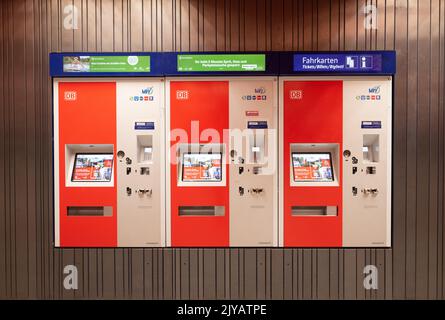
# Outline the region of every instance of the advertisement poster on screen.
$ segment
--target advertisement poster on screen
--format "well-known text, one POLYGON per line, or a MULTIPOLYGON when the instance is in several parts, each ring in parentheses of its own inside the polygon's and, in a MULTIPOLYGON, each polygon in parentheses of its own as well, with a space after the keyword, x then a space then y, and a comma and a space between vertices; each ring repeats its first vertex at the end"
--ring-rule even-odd
POLYGON ((113 158, 113 154, 78 154, 77 153, 73 170, 72 179, 73 182, 77 181, 90 182, 107 182, 111 180, 112 172, 113 158))
POLYGON ((190 153, 188 154, 184 154, 183 157, 182 180, 186 182, 200 182, 207 181, 212 182, 217 181, 221 181, 222 175, 221 169, 222 155, 220 154, 206 154, 190 153))
POLYGON ((292 158, 294 181, 303 182, 330 182, 334 180, 333 175, 331 162, 331 158, 329 153, 312 154, 306 153, 293 153, 292 158))

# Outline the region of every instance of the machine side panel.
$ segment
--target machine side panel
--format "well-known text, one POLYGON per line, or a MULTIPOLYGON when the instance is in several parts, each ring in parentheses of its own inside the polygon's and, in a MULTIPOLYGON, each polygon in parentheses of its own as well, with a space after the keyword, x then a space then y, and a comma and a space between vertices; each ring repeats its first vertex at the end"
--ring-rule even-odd
POLYGON ((344 149, 349 151, 351 155, 344 159, 344 192, 343 196, 344 204, 343 232, 344 246, 351 247, 387 247, 391 245, 391 137, 392 128, 391 115, 392 88, 391 79, 387 77, 373 78, 374 77, 344 81, 344 149))
POLYGON ((230 117, 231 141, 229 154, 230 162, 230 213, 230 246, 273 246, 276 242, 274 228, 276 224, 278 204, 277 195, 277 102, 276 90, 277 81, 271 78, 266 80, 260 79, 230 80, 230 117))

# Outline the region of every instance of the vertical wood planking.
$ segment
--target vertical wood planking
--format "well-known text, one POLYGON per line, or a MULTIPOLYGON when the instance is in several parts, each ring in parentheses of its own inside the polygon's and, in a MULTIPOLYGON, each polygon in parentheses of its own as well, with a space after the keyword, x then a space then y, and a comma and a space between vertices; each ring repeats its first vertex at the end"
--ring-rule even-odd
POLYGON ((292 249, 286 249, 284 250, 283 273, 283 282, 284 280, 283 289, 284 299, 288 300, 293 299, 293 268, 292 263, 293 265, 293 260, 292 249))
MULTIPOLYGON (((440 105, 439 120, 439 164, 440 162, 439 171, 439 181, 445 181, 445 176, 444 172, 445 166, 445 110, 445 97, 444 93, 445 87, 445 60, 444 56, 445 50, 445 4, 441 1, 440 8, 440 21, 439 56, 441 57, 439 67, 440 72, 439 75, 439 101, 440 105)), ((438 281, 439 288, 438 289, 438 299, 444 299, 445 295, 445 276, 444 278, 445 270, 444 255, 445 245, 444 228, 445 218, 444 220, 445 212, 445 187, 443 182, 439 186, 439 194, 442 199, 439 202, 439 226, 440 234, 439 239, 443 239, 439 243, 438 252, 441 258, 438 267, 438 272, 439 276, 438 281)))
POLYGON ((215 269, 216 273, 216 299, 220 300, 226 298, 226 283, 225 279, 226 275, 225 252, 224 249, 216 249, 215 269))
POLYGON ((132 249, 131 252, 131 298, 136 299, 140 299, 144 298, 144 287, 145 283, 144 274, 144 249, 138 248, 136 249, 132 249))
POLYGON ((330 249, 329 252, 329 298, 332 299, 339 299, 339 285, 340 279, 339 272, 340 274, 339 261, 339 254, 338 249, 330 249))
POLYGON ((190 263, 189 271, 190 275, 189 276, 189 287, 190 285, 189 292, 189 298, 194 300, 198 299, 199 295, 198 296, 199 288, 199 278, 198 271, 199 267, 198 262, 198 249, 190 249, 189 258, 189 265, 190 263))
POLYGON ((272 2, 271 23, 271 30, 272 34, 271 49, 274 51, 283 50, 284 44, 284 29, 283 23, 284 19, 283 14, 284 16, 283 7, 283 0, 276 0, 272 2))
POLYGON ((27 103, 23 85, 26 81, 25 59, 26 41, 26 27, 25 23, 26 7, 25 1, 19 1, 14 3, 12 17, 14 21, 19 21, 19 23, 15 23, 12 32, 13 37, 20 40, 13 43, 14 66, 13 73, 13 92, 14 98, 12 102, 12 130, 14 136, 13 140, 14 146, 12 151, 13 155, 11 168, 14 175, 13 178, 11 198, 13 209, 11 217, 13 227, 15 259, 14 264, 16 280, 12 287, 16 289, 16 296, 19 298, 26 297, 28 293, 28 235, 27 210, 27 201, 28 191, 26 187, 28 174, 26 161, 27 157, 27 152, 26 148, 28 141, 26 133, 27 123, 26 115, 27 113, 27 103))
POLYGON ((271 298, 275 300, 284 298, 284 249, 272 249, 271 252, 271 298))
POLYGON ((398 31, 395 35, 395 48, 398 52, 397 59, 397 73, 395 78, 394 89, 397 94, 393 106, 393 115, 397 115, 393 120, 393 161, 399 165, 393 167, 393 245, 394 249, 393 256, 393 264, 399 266, 398 271, 393 274, 394 290, 394 299, 401 299, 405 297, 406 287, 406 272, 408 271, 406 267, 406 250, 407 246, 406 239, 407 213, 407 169, 407 134, 408 128, 407 123, 408 69, 408 44, 407 40, 408 28, 408 12, 407 7, 401 5, 395 9, 395 27, 398 31))
POLYGON ((1 104, 0 115, 0 136, 2 137, 0 140, 0 233, 4 236, 5 240, 0 242, 0 298, 6 298, 9 293, 9 283, 8 264, 7 259, 8 259, 7 238, 8 234, 7 219, 7 212, 9 212, 8 203, 8 187, 9 178, 6 163, 8 162, 7 151, 8 146, 7 144, 8 132, 7 121, 9 117, 7 110, 8 85, 7 81, 8 77, 6 61, 8 54, 8 47, 9 41, 7 35, 7 26, 5 22, 7 13, 7 6, 0 6, 0 16, 2 23, 0 23, 0 69, 2 76, 0 79, 0 100, 1 104))
POLYGON ((116 288, 115 265, 115 253, 113 249, 105 249, 102 254, 102 264, 103 268, 102 273, 103 284, 102 289, 102 297, 106 299, 111 299, 115 297, 116 293, 116 288))
POLYGON ((431 18, 429 26, 430 30, 430 35, 428 40, 430 52, 429 71, 430 75, 429 84, 427 90, 429 89, 429 102, 430 106, 429 119, 429 134, 430 148, 429 157, 430 165, 427 180, 429 192, 428 199, 429 212, 428 227, 428 270, 427 297, 431 299, 437 299, 438 268, 438 239, 439 230, 438 215, 439 217, 438 206, 439 200, 438 191, 439 179, 438 181, 439 163, 439 105, 438 96, 439 74, 439 68, 436 67, 440 65, 439 50, 439 42, 433 42, 432 39, 439 38, 440 14, 440 10, 439 1, 432 1, 430 6, 431 18))
POLYGON ((357 254, 355 249, 347 249, 343 251, 343 286, 344 294, 343 299, 357 299, 357 254))
POLYGON ((229 298, 232 299, 240 299, 240 293, 239 288, 240 284, 239 277, 240 279, 239 272, 240 274, 239 265, 239 249, 228 250, 229 270, 229 281, 230 293, 229 298))
POLYGON ((417 88, 418 82, 418 10, 417 3, 412 1, 408 1, 408 75, 408 86, 409 98, 407 102, 407 137, 407 174, 407 182, 406 186, 407 198, 407 211, 406 234, 410 236, 406 236, 406 298, 415 298, 417 281, 416 276, 416 269, 417 265, 416 256, 417 232, 417 195, 418 187, 417 174, 411 174, 417 171, 417 147, 418 125, 417 121, 418 109, 418 92, 417 88))
POLYGON ((267 296, 266 289, 266 250, 264 249, 257 249, 257 260, 256 258, 257 268, 256 282, 257 287, 256 294, 256 298, 261 300, 265 300, 267 296))
POLYGON ((208 0, 203 2, 203 29, 204 47, 204 51, 216 51, 216 15, 215 0, 208 0))
POLYGON ((301 281, 302 289, 302 298, 305 299, 309 299, 313 298, 313 275, 312 271, 313 267, 312 260, 312 250, 310 249, 303 249, 302 252, 302 283, 301 281))
POLYGON ((257 291, 257 254, 256 249, 243 249, 244 253, 244 257, 243 280, 243 291, 244 293, 242 298, 251 300, 256 299, 257 291))
POLYGON ((417 185, 416 196, 416 245, 415 249, 416 255, 416 298, 424 299, 427 298, 428 288, 428 257, 429 209, 430 211, 428 200, 430 190, 429 189, 430 151, 429 144, 424 142, 429 140, 429 126, 430 100, 428 87, 430 86, 430 81, 429 76, 431 72, 430 57, 430 3, 421 0, 418 4, 418 16, 417 43, 418 47, 417 70, 418 74, 417 89, 417 119, 416 164, 417 185), (425 18, 419 20, 420 14, 425 18), (419 79, 425 79, 420 82, 419 79))
POLYGON ((329 249, 322 249, 316 252, 317 256, 317 267, 316 271, 317 281, 317 291, 316 298, 324 300, 329 299, 330 295, 330 275, 329 271, 330 265, 330 260, 329 249))

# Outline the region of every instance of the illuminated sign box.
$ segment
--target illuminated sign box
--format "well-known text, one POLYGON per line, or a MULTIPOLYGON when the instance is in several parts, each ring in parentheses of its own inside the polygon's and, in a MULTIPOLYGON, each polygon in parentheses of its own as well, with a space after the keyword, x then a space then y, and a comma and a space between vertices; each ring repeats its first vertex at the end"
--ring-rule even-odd
POLYGON ((181 72, 244 72, 261 71, 266 71, 266 54, 178 54, 177 59, 177 71, 181 72))

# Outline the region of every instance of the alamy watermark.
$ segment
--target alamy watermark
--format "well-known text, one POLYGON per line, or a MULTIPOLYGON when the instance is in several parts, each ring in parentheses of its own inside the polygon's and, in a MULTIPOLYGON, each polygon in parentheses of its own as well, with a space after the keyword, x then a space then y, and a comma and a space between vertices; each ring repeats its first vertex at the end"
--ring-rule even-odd
POLYGON ((66 291, 67 290, 77 290, 78 288, 78 270, 76 266, 72 265, 66 265, 64 268, 63 273, 65 276, 63 281, 63 285, 66 291))
POLYGON ((374 265, 366 265, 363 270, 363 274, 365 275, 363 282, 363 285, 366 290, 377 290, 378 288, 378 270, 376 266, 374 265))

